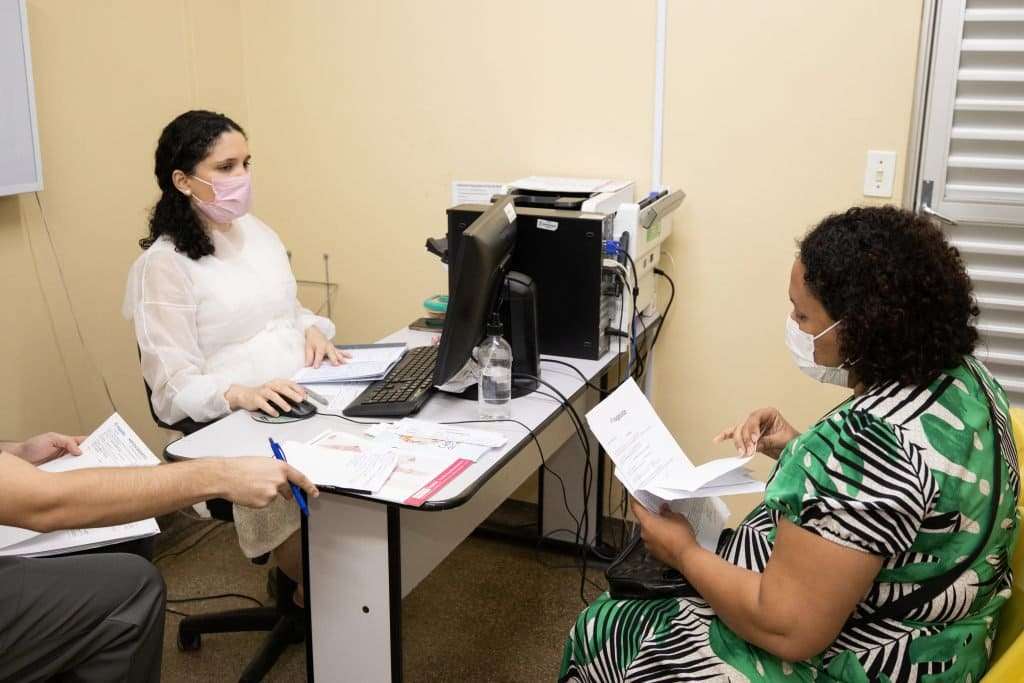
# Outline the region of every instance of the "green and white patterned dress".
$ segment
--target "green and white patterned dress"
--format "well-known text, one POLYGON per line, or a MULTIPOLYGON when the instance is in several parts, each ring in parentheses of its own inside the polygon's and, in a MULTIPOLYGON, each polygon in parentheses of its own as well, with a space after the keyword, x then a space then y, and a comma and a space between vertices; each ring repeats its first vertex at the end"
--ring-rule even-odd
POLYGON ((950 681, 978 681, 986 669, 1000 609, 1009 594, 1012 579, 1009 563, 1016 537, 1019 476, 1005 393, 982 365, 970 359, 986 384, 983 388, 965 364, 943 374, 926 388, 886 385, 852 398, 786 446, 768 482, 764 502, 752 511, 718 552, 731 563, 762 573, 770 556, 780 516, 828 540, 886 558, 871 590, 827 651, 806 661, 788 663, 740 639, 701 599, 612 600, 605 594, 582 612, 567 639, 561 674, 562 681, 950 681), (946 592, 899 618, 858 621, 933 577, 940 576, 972 553, 984 541, 993 495, 999 496, 995 525, 982 553, 946 592), (994 397, 1003 438, 1000 491, 993 491, 995 440, 986 394, 994 397))

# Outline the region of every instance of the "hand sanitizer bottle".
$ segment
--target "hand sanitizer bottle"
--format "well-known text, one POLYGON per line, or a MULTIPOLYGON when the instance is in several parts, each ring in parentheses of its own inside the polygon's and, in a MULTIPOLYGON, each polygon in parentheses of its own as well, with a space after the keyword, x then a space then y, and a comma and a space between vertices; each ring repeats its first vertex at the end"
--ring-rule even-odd
POLYGON ((501 320, 497 314, 492 314, 487 325, 487 336, 477 348, 476 356, 481 367, 478 396, 479 415, 481 419, 508 419, 511 415, 512 354, 510 345, 502 336, 503 330, 501 320))

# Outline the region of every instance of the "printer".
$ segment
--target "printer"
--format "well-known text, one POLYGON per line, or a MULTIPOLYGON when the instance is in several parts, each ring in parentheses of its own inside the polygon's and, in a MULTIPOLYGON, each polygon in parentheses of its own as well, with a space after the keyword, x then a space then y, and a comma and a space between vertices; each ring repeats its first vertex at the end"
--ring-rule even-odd
MULTIPOLYGON (((602 239, 613 242, 615 248, 621 247, 635 264, 638 289, 637 308, 643 315, 652 315, 657 312, 655 270, 660 261, 661 246, 672 233, 672 214, 686 197, 682 190, 662 190, 650 193, 636 201, 634 181, 532 176, 508 184, 502 189, 516 198, 516 206, 536 206, 551 203, 551 207, 602 214, 613 218, 612 227, 602 239)), ((622 330, 627 332, 633 316, 631 296, 625 296, 622 330)), ((627 258, 619 257, 619 262, 627 268, 630 283, 632 283, 632 267, 627 258)))
MULTIPOLYGON (((680 190, 651 193, 635 202, 635 187, 633 181, 532 176, 503 185, 502 192, 513 197, 517 216, 517 243, 509 268, 530 276, 537 284, 538 335, 541 353, 596 360, 609 350, 609 330, 618 329, 628 336, 634 319, 632 293, 621 285, 620 273, 633 286, 633 268, 628 259, 614 253, 620 249, 629 255, 636 267, 637 307, 644 315, 656 313, 654 269, 660 261, 660 245, 671 235, 671 214, 682 202, 685 194, 680 190)), ((461 233, 489 207, 485 204, 460 204, 447 210, 447 263, 457 262, 461 233)))

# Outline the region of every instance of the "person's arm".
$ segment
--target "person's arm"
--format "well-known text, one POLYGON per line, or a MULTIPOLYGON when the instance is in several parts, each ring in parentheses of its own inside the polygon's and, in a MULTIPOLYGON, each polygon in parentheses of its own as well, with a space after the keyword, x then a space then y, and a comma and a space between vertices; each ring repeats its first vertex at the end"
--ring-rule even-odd
POLYGON ((648 549, 654 556, 680 571, 727 626, 743 639, 787 661, 805 660, 823 651, 837 636, 848 618, 869 590, 882 564, 882 557, 832 543, 781 518, 772 553, 763 574, 736 566, 698 545, 686 520, 670 511, 655 516, 634 501, 633 510, 641 524, 648 549))
POLYGON ((10 453, 0 452, 0 523, 45 532, 59 529, 97 527, 124 523, 170 512, 210 498, 221 497, 247 507, 265 507, 279 495, 290 496, 289 481, 297 484, 314 497, 318 495, 316 487, 302 474, 285 463, 267 457, 209 458, 150 467, 86 469, 52 473, 41 470, 10 453))
POLYGON ((787 660, 801 660, 818 654, 834 640, 859 602, 866 596, 885 559, 907 551, 912 545, 939 489, 919 450, 905 450, 892 425, 868 412, 850 411, 844 415, 832 416, 814 426, 813 448, 800 440, 785 451, 765 492, 764 505, 778 513, 776 536, 763 574, 738 567, 699 547, 686 520, 670 512, 654 515, 633 504, 647 544, 654 555, 678 568, 731 629, 752 643, 787 660), (845 484, 853 478, 856 486, 845 484))
POLYGON ((199 342, 196 301, 191 280, 178 262, 175 253, 151 249, 132 268, 123 313, 133 321, 140 354, 142 373, 152 393, 152 405, 158 417, 166 423, 173 424, 187 417, 199 422, 209 422, 226 414, 232 409, 225 395, 232 385, 229 379, 204 370, 205 358, 199 342))

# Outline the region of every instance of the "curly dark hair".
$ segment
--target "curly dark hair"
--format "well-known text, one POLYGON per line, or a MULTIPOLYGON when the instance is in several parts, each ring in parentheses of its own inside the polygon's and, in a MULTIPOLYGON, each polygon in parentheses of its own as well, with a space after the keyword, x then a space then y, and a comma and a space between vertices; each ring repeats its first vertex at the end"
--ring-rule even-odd
POLYGON ((979 311, 972 293, 972 284, 958 250, 949 244, 941 230, 926 218, 892 206, 878 207, 857 207, 826 217, 799 242, 799 257, 805 269, 804 281, 834 320, 843 320, 837 328, 840 351, 866 386, 895 381, 907 385, 926 386, 944 370, 955 367, 974 350, 978 335, 975 324, 979 311))
POLYGON ((155 154, 155 175, 162 194, 149 215, 149 234, 138 242, 144 250, 165 234, 172 240, 177 251, 185 254, 193 260, 214 253, 213 243, 192 206, 190 198, 176 189, 172 181, 172 173, 178 169, 191 175, 197 166, 209 153, 211 147, 222 133, 233 130, 245 135, 243 128, 223 114, 202 110, 192 110, 179 115, 164 128, 159 138, 155 154))

